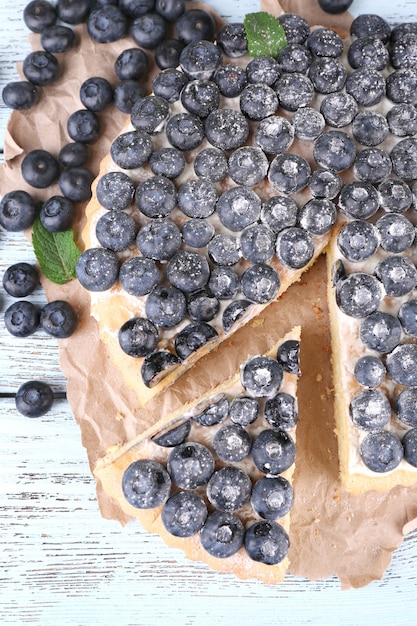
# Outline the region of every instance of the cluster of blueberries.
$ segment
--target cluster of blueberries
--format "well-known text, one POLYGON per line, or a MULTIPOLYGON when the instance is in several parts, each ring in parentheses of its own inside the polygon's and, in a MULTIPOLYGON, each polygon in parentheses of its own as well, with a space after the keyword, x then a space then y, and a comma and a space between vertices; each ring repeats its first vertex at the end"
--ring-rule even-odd
POLYGON ((276 358, 264 356, 251 357, 242 367, 241 378, 243 394, 229 398, 224 394, 220 394, 197 406, 192 417, 184 417, 178 425, 171 426, 153 438, 154 445, 168 449, 166 463, 145 459, 134 461, 124 472, 122 486, 125 497, 132 506, 141 509, 163 506, 161 518, 166 530, 174 536, 187 537, 200 533, 201 545, 209 554, 218 558, 227 558, 244 546, 251 559, 270 565, 280 563, 288 552, 289 542, 287 533, 277 521, 287 515, 293 505, 294 495, 292 484, 280 474, 293 465, 296 445, 288 431, 294 428, 298 419, 296 399, 280 390, 285 372, 299 375, 299 342, 290 339, 280 345, 276 358), (207 432, 211 435, 209 444, 205 445, 197 442, 199 429, 203 430, 203 440, 207 442, 207 432), (250 476, 257 469, 264 475, 253 482, 250 476), (246 528, 241 518, 252 521, 254 516, 259 519, 246 528), (267 425, 266 429, 259 428, 261 420, 267 425), (252 425, 256 427, 254 433, 249 432, 252 425), (244 511, 250 503, 250 512, 244 511))

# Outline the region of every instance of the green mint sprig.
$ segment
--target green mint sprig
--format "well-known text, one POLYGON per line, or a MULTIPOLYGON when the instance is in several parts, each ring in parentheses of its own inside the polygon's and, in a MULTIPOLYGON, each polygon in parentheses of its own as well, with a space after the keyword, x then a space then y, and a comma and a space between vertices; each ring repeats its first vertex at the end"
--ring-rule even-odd
POLYGON ((38 216, 33 224, 32 235, 32 243, 36 258, 45 277, 57 284, 63 284, 75 278, 76 278, 75 268, 81 253, 74 241, 74 234, 72 229, 67 230, 60 232, 52 233, 45 229, 38 216))
POLYGON ((276 59, 283 48, 287 45, 287 41, 284 29, 278 20, 272 15, 266 12, 265 11, 247 14, 244 19, 244 26, 248 43, 248 50, 250 55, 254 57, 266 56, 270 56, 276 59))

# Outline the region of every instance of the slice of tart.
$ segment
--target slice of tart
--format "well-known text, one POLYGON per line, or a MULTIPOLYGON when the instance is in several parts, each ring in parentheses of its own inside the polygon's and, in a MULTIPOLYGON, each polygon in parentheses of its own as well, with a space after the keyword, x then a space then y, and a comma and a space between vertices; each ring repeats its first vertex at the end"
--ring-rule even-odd
POLYGON ((147 530, 158 533, 169 545, 183 549, 189 558, 203 561, 216 570, 233 572, 240 578, 256 578, 270 583, 283 580, 289 564, 290 513, 294 495, 292 483, 295 454, 295 436, 298 413, 296 392, 299 369, 300 327, 280 339, 266 354, 249 356, 231 378, 210 389, 198 400, 188 402, 179 410, 166 414, 145 432, 122 447, 112 450, 96 464, 94 473, 105 492, 130 518, 137 518, 147 530))

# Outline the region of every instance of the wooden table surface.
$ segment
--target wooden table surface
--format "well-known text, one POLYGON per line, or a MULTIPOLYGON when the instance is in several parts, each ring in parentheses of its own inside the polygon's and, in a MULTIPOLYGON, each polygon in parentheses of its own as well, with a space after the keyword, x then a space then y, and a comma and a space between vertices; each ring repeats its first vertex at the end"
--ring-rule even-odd
MULTIPOLYGON (((190 562, 180 553, 167 548, 159 537, 144 532, 136 522, 123 527, 100 517, 95 496, 95 487, 80 440, 79 431, 65 398, 65 380, 59 369, 57 346, 53 339, 39 333, 26 340, 16 340, 7 333, 1 320, 0 330, 0 619, 2 624, 38 624, 44 626, 80 626, 105 625, 136 626, 262 624, 394 625, 416 624, 417 531, 410 533, 396 552, 383 580, 358 590, 341 591, 337 578, 313 582, 289 575, 282 585, 268 586, 253 581, 241 582, 232 576, 213 572, 204 565, 190 562), (13 396, 21 383, 34 378, 48 381, 62 397, 45 417, 35 420, 24 418, 16 411, 13 396)), ((29 51, 22 12, 27 0, 0 0, 0 88, 17 77, 15 66, 29 51)), ((382 14, 392 21, 413 21, 417 16, 417 0, 355 0, 351 12, 373 12, 382 14)), ((13 262, 34 260, 32 249, 21 233, 13 234, 0 230, 0 275, 13 262)), ((216 0, 211 3, 229 20, 241 20, 244 14, 258 9, 257 0, 216 0)), ((0 105, 0 139, 2 143, 9 111, 0 105)), ((12 301, 1 288, 0 307, 2 313, 12 301)), ((40 289, 36 296, 40 303, 46 301, 40 289)))

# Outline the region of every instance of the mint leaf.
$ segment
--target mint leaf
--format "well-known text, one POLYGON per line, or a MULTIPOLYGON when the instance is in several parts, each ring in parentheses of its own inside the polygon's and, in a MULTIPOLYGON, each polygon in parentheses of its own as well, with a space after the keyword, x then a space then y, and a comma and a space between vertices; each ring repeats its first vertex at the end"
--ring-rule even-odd
POLYGON ((266 56, 270 56, 276 59, 280 51, 287 45, 287 41, 284 29, 278 20, 272 15, 266 12, 259 12, 247 14, 244 19, 244 25, 246 33, 249 54, 254 57, 266 56))
POLYGON ((37 260, 45 277, 57 284, 63 284, 76 277, 75 268, 79 257, 81 253, 74 241, 74 234, 72 229, 56 233, 52 233, 45 229, 38 216, 34 223, 32 233, 32 243, 37 260))

